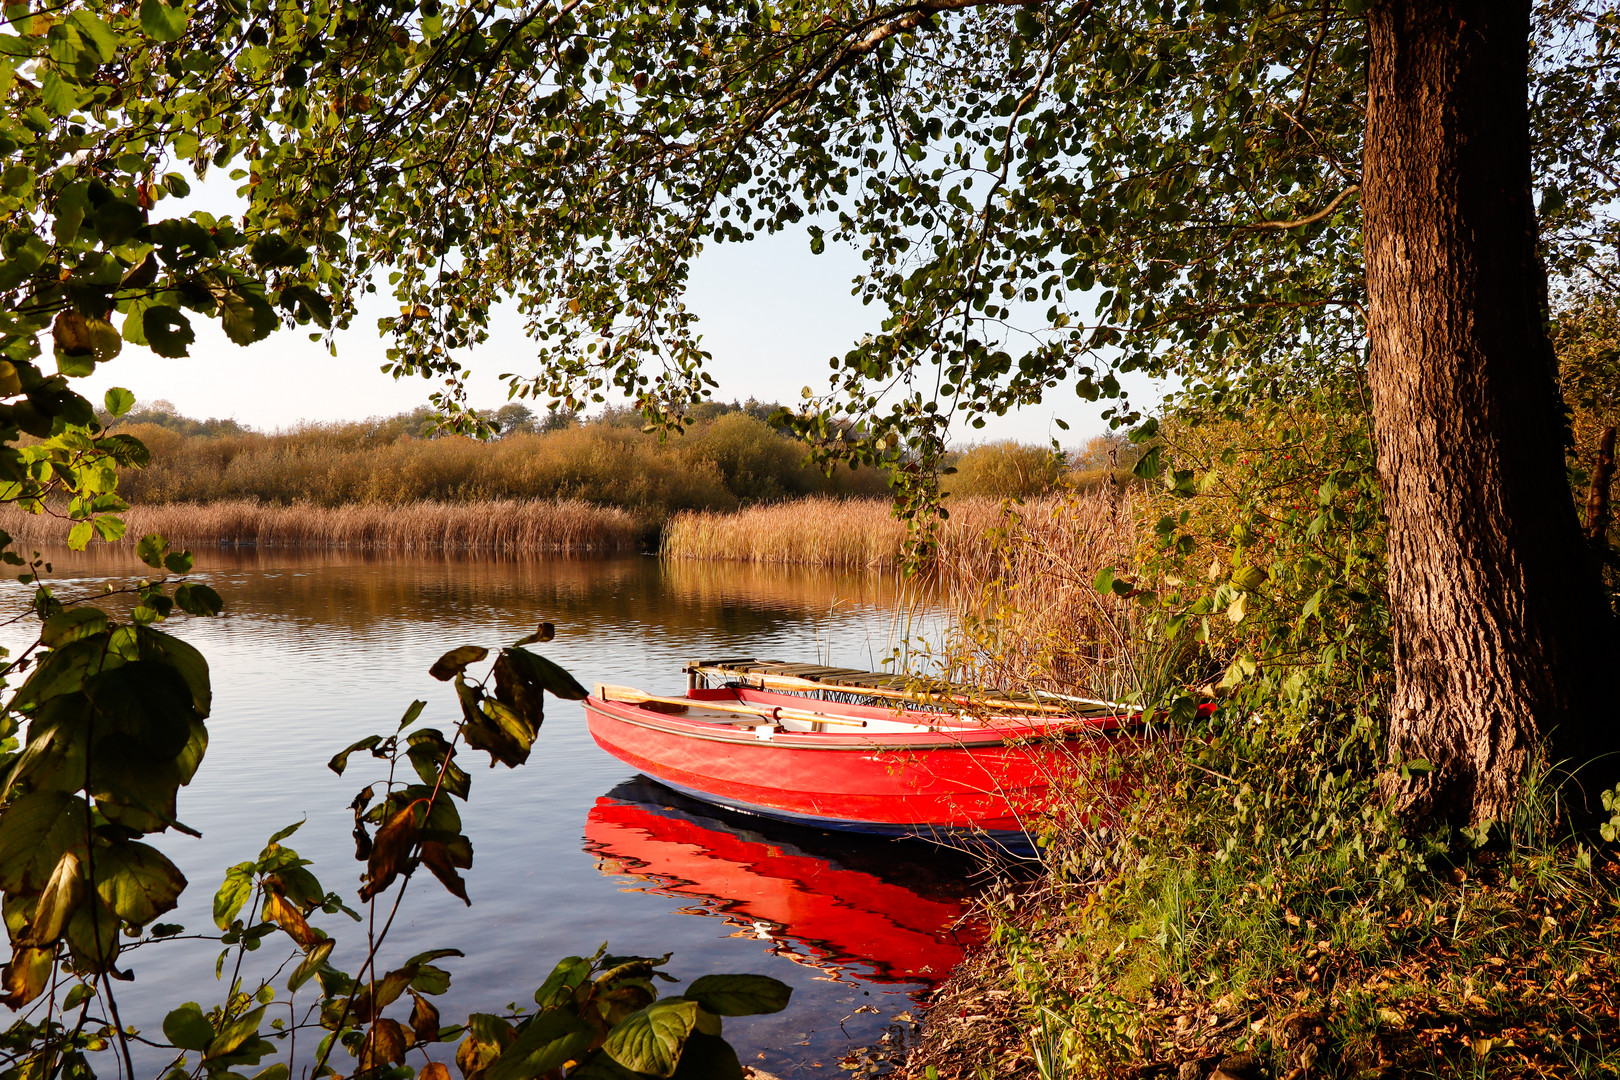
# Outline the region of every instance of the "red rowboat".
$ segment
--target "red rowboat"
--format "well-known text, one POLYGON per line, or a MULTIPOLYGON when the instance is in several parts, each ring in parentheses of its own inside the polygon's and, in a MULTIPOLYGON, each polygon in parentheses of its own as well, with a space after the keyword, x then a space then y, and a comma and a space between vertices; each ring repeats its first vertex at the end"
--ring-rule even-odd
MULTIPOLYGON (((897 705, 857 705, 734 684, 719 688, 692 687, 684 698, 657 698, 629 688, 601 687, 585 701, 590 732, 601 747, 640 771, 686 794, 733 809, 823 828, 946 840, 987 839, 1015 849, 1027 849, 1054 783, 1074 774, 1082 759, 1131 737, 1137 721, 1129 715, 1054 716, 1037 711, 973 717, 957 712, 897 705)), ((860 690, 839 688, 848 697, 860 690)))

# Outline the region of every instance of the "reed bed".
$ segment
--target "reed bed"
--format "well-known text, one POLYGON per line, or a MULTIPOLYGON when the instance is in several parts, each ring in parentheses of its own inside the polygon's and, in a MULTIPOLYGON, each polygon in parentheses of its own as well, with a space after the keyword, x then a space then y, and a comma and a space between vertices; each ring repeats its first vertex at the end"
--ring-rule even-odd
MULTIPOLYGON (((155 531, 176 544, 365 549, 411 552, 462 550, 505 552, 593 553, 637 549, 644 528, 635 516, 621 508, 600 506, 577 499, 447 502, 427 501, 398 506, 373 503, 328 507, 304 503, 281 506, 238 500, 203 503, 173 503, 136 506, 123 513, 128 541, 155 531)), ((0 509, 0 527, 23 543, 59 543, 65 540, 69 523, 49 515, 30 515, 9 504, 0 509)))
MULTIPOLYGON (((1038 689, 1116 699, 1133 688, 1130 602, 1095 589, 1098 572, 1106 568, 1128 574, 1135 535, 1129 494, 1110 488, 1043 496, 1020 503, 984 498, 953 501, 950 516, 941 526, 929 576, 932 600, 950 613, 957 632, 931 665, 951 678, 971 684, 1022 690, 1038 689)), ((792 564, 842 569, 888 569, 903 562, 909 537, 905 524, 894 517, 887 499, 821 499, 752 507, 736 513, 684 512, 674 516, 665 529, 661 554, 668 560, 726 560, 758 564, 792 564)))
POLYGON ((791 564, 846 569, 891 567, 899 563, 907 535, 906 525, 892 516, 892 503, 883 499, 848 499, 808 498, 790 502, 754 506, 737 512, 685 511, 672 516, 664 530, 660 555, 667 559, 708 559, 770 564, 791 564))
POLYGON ((978 519, 947 530, 936 554, 934 572, 939 602, 954 615, 957 631, 942 660, 954 678, 967 683, 1025 691, 1037 689, 1119 701, 1141 682, 1135 664, 1131 602, 1094 587, 1100 570, 1111 569, 1123 576, 1129 573, 1136 534, 1130 495, 1100 490, 1043 497, 1007 506, 995 523, 978 519))

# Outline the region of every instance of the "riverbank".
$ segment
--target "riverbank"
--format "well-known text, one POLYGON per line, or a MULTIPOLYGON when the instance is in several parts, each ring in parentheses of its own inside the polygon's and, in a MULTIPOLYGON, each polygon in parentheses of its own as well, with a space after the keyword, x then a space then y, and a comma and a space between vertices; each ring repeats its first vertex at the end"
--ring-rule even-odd
POLYGON ((989 898, 990 941, 939 989, 905 1075, 921 1080, 1084 1077, 1234 1080, 1620 1076, 1620 866, 1612 837, 1620 834, 1620 805, 1600 830, 1572 822, 1555 767, 1533 765, 1504 817, 1466 825, 1416 813, 1398 797, 1429 763, 1398 760, 1385 740, 1392 668, 1381 498, 1362 414, 1338 400, 1260 406, 1240 418, 1162 428, 1173 483, 1133 497, 1122 562, 1097 562, 1080 542, 1066 564, 1035 530, 1064 520, 1020 522, 1005 530, 977 595, 1003 601, 964 611, 964 626, 1031 679, 1116 679, 1175 736, 1135 747, 1129 760, 1081 757, 1055 805, 1038 882, 989 898), (1086 607, 1045 610, 1040 597, 1072 597, 1049 581, 1088 581, 1116 635, 1108 647, 1063 662, 1051 645, 1100 631, 1063 628, 1086 607), (1104 818, 1108 829, 1067 825, 1104 818))

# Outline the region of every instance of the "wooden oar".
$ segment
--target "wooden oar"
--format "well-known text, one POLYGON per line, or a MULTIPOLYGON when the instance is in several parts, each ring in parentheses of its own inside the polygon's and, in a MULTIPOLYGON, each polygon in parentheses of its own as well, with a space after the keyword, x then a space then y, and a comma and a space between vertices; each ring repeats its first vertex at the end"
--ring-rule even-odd
POLYGON ((953 689, 939 694, 852 683, 827 682, 765 672, 753 672, 735 668, 694 664, 686 670, 696 674, 743 682, 757 682, 759 689, 824 693, 831 692, 929 704, 975 705, 1024 712, 1074 716, 1079 706, 1101 710, 1098 715, 1109 715, 1116 710, 1122 713, 1129 711, 1130 706, 1106 701, 1043 693, 1043 696, 1057 700, 1039 703, 1012 698, 993 700, 976 699, 972 694, 953 689), (1059 702, 1073 702, 1067 706, 1059 702))
POLYGON ((788 707, 770 707, 728 703, 716 701, 656 696, 632 687, 597 684, 596 695, 606 701, 617 701, 630 704, 654 703, 686 707, 696 707, 762 717, 773 720, 791 719, 805 722, 839 726, 866 727, 866 721, 831 716, 821 713, 788 707))

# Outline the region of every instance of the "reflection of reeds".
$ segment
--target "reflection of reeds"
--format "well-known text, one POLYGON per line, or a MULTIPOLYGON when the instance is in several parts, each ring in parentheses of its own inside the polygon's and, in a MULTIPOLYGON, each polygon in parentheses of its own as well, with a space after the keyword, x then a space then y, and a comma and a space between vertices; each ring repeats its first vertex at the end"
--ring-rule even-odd
MULTIPOLYGON (((176 543, 426 551, 460 550, 556 552, 614 551, 636 548, 640 527, 631 514, 619 508, 597 506, 580 500, 496 500, 459 503, 421 502, 400 506, 365 504, 325 507, 302 503, 285 506, 264 505, 247 501, 226 501, 203 504, 183 503, 137 506, 122 514, 131 540, 153 531, 176 543)), ((59 543, 65 539, 68 523, 47 515, 29 515, 10 505, 0 508, 0 527, 24 543, 59 543)))
POLYGON ((820 567, 778 566, 722 560, 679 560, 661 561, 661 592, 706 606, 745 603, 752 607, 824 613, 850 604, 889 612, 920 601, 916 598, 926 592, 897 572, 856 573, 820 567))

